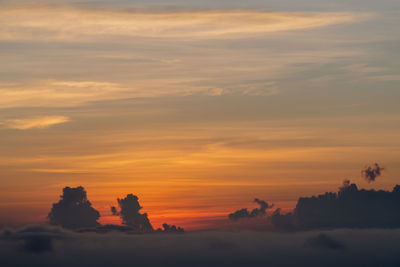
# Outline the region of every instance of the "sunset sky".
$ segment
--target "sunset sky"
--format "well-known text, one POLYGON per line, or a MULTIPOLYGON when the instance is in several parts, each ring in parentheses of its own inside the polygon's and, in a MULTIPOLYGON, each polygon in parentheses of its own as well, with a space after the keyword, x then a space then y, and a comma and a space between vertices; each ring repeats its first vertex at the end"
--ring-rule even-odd
POLYGON ((189 230, 210 228, 221 223, 229 213, 239 208, 256 206, 252 201, 256 196, 286 211, 293 209, 299 197, 336 190, 346 178, 364 188, 391 189, 400 179, 400 1, 394 0, 266 0, 229 1, 159 0, 128 1, 74 0, 40 1, 0 0, 0 226, 14 226, 45 221, 52 203, 57 202, 64 186, 84 186, 92 204, 101 214, 101 223, 120 223, 120 218, 111 214, 110 207, 116 204, 116 199, 130 193, 136 194, 155 228, 166 222, 177 224, 189 230), (373 185, 362 179, 360 172, 364 165, 379 162, 386 170, 373 185))

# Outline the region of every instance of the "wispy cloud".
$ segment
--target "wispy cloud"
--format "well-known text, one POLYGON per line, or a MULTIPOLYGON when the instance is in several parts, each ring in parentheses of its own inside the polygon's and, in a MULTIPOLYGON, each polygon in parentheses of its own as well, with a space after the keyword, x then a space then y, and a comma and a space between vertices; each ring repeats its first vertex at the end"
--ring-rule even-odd
POLYGON ((68 81, 44 80, 42 81, 35 81, 22 84, 16 84, 11 86, 7 85, 0 85, 0 94, 3 96, 0 100, 0 108, 6 108, 24 106, 31 106, 35 107, 40 106, 47 106, 51 107, 58 106, 73 106, 92 101, 108 100, 132 96, 132 94, 137 93, 137 91, 130 87, 130 94, 126 93, 127 89, 116 83, 89 81, 68 81))
POLYGON ((23 130, 25 130, 37 128, 45 128, 49 127, 53 125, 64 123, 69 121, 70 120, 68 117, 64 116, 42 116, 44 117, 39 117, 20 119, 7 120, 3 125, 7 128, 23 130))
POLYGON ((84 9, 68 6, 16 6, 3 7, 0 12, 0 18, 2 25, 0 32, 0 39, 4 40, 55 41, 71 41, 75 42, 95 40, 110 37, 139 37, 162 38, 245 38, 249 36, 291 30, 300 30, 321 27, 341 23, 350 23, 365 18, 365 15, 350 13, 320 13, 245 11, 220 10, 188 11, 176 11, 166 10, 162 11, 134 10, 127 11, 111 10, 96 10, 84 9))

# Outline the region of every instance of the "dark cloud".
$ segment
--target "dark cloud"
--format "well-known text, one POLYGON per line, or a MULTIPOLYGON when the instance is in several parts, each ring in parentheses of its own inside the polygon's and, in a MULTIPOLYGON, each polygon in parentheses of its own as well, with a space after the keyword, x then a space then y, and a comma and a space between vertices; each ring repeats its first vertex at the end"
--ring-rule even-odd
POLYGON ((400 186, 396 185, 392 191, 359 190, 356 185, 346 180, 338 193, 329 192, 316 196, 299 198, 293 213, 281 214, 279 210, 275 211, 271 218, 271 222, 280 230, 296 230, 309 229, 332 228, 393 228, 400 227, 400 214, 399 210, 400 204, 400 186))
POLYGON ((170 225, 166 223, 165 223, 162 225, 163 229, 159 228, 158 227, 157 232, 172 233, 184 233, 184 229, 180 227, 178 227, 174 225, 170 225))
POLYGON ((384 169, 385 168, 380 167, 378 163, 376 163, 372 166, 366 166, 361 172, 362 176, 365 178, 368 183, 374 182, 377 177, 379 177, 384 169))
POLYGON ((157 230, 153 231, 149 231, 145 232, 139 231, 137 227, 135 225, 134 227, 125 225, 116 225, 110 224, 102 225, 95 227, 87 228, 83 228, 75 231, 75 232, 80 233, 95 233, 99 234, 114 233, 136 234, 151 233, 184 233, 184 229, 180 227, 174 226, 176 225, 171 225, 164 223, 162 228, 158 228, 157 230))
POLYGON ((62 239, 66 236, 64 232, 57 228, 50 228, 52 227, 37 225, 39 226, 29 226, 25 228, 16 231, 8 229, 3 230, 1 235, 1 239, 9 241, 16 242, 19 250, 25 252, 38 254, 53 251, 53 240, 57 240, 62 239))
POLYGON ((100 216, 99 212, 93 208, 91 203, 87 198, 87 194, 82 186, 74 188, 68 187, 63 188, 63 193, 59 202, 54 204, 48 216, 50 224, 55 225, 59 225, 65 228, 72 229, 76 229, 88 227, 95 227, 99 225, 98 220, 100 216))
POLYGON ((327 234, 322 233, 314 237, 309 237, 305 242, 305 246, 309 246, 315 248, 319 248, 337 250, 344 249, 345 247, 342 243, 329 237, 327 234))
POLYGON ((237 244, 233 242, 229 241, 217 237, 213 237, 208 239, 208 243, 211 249, 222 249, 227 250, 239 248, 238 244, 237 244))
POLYGON ((102 225, 95 227, 86 228, 82 228, 78 230, 75 231, 78 233, 95 233, 102 234, 114 232, 117 232, 129 234, 136 234, 138 233, 137 229, 129 226, 120 225, 106 224, 107 225, 102 225))
POLYGON ((351 181, 349 179, 345 179, 345 181, 344 179, 341 187, 339 187, 339 191, 347 190, 351 185, 351 181))
POLYGON ((229 219, 232 221, 237 221, 244 218, 253 218, 266 215, 266 210, 273 207, 273 205, 270 205, 266 202, 255 197, 254 202, 258 204, 261 207, 253 209, 250 213, 247 208, 244 208, 236 211, 228 215, 229 219))
POLYGON ((76 267, 91 266, 101 267, 112 266, 172 266, 176 267, 185 266, 226 266, 233 267, 274 266, 278 267, 299 266, 315 267, 320 266, 325 266, 329 267, 340 266, 346 267, 351 266, 397 266, 400 262, 398 251, 400 244, 400 230, 396 229, 386 230, 350 230, 314 231, 289 233, 281 232, 233 231, 211 231, 186 233, 185 235, 169 235, 159 234, 127 235, 114 232, 103 234, 70 232, 62 230, 58 233, 44 227, 42 231, 33 232, 37 236, 41 235, 50 237, 52 241, 51 249, 47 249, 40 253, 33 253, 21 249, 25 236, 34 234, 32 233, 23 233, 18 230, 11 230, 0 232, 0 266, 13 267, 27 266, 31 267, 40 266, 76 267))
POLYGON ((275 210, 270 219, 272 224, 273 225, 274 225, 277 230, 286 231, 293 231, 298 230, 299 227, 296 222, 294 218, 293 213, 290 213, 282 214, 280 208, 279 208, 275 210))
POLYGON ((121 216, 122 222, 125 226, 108 225, 86 230, 87 231, 97 232, 102 233, 112 231, 118 231, 128 233, 150 233, 154 232, 173 233, 183 233, 184 229, 180 227, 174 225, 170 225, 166 223, 163 224, 163 229, 159 228, 155 231, 152 226, 148 217, 147 213, 140 213, 142 206, 139 205, 138 197, 132 194, 128 194, 125 198, 121 199, 117 199, 120 210, 119 212, 116 207, 111 207, 111 211, 113 215, 121 216))
POLYGON ((117 199, 120 210, 118 212, 116 207, 111 207, 111 211, 113 215, 117 215, 121 217, 122 223, 130 227, 139 232, 152 232, 153 228, 148 218, 147 213, 141 214, 140 211, 142 208, 139 203, 138 197, 132 194, 128 194, 125 198, 121 199, 117 199))

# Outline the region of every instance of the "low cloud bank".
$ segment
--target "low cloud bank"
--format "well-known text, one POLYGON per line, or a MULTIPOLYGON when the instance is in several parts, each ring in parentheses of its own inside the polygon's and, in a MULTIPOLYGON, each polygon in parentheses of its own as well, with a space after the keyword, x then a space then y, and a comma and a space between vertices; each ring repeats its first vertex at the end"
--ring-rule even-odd
POLYGON ((67 233, 58 228, 47 226, 34 225, 30 225, 22 229, 16 230, 5 229, 1 232, 0 237, 0 242, 11 243, 10 246, 14 245, 17 250, 21 252, 31 253, 36 254, 53 251, 53 240, 61 240, 67 237, 67 233))
POLYGON ((286 266, 390 266, 400 266, 400 257, 397 250, 400 245, 400 230, 395 229, 389 230, 342 230, 298 232, 294 233, 243 231, 224 231, 194 232, 181 235, 148 234, 144 235, 129 235, 113 232, 100 235, 91 233, 79 233, 43 226, 31 226, 24 229, 16 230, 3 230, 0 234, 0 266, 12 267, 17 266, 73 266, 77 267, 84 266, 148 266, 286 266), (43 242, 39 240, 48 240, 43 242))
POLYGON ((298 201, 293 213, 282 214, 278 208, 271 217, 271 221, 274 226, 281 230, 307 230, 325 228, 396 228, 400 227, 400 214, 399 210, 400 204, 400 186, 396 185, 392 191, 357 189, 356 184, 352 184, 346 179, 337 193, 329 192, 317 196, 307 197, 301 197, 298 201))

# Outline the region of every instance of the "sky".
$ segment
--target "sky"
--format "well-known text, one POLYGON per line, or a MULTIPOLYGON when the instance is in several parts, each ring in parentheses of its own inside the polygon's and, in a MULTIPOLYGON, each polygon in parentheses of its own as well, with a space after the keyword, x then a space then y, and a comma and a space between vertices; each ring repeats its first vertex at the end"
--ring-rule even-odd
POLYGON ((399 1, 342 0, 218 1, 94 1, 32 1, 0 1, 0 227, 44 222, 53 202, 57 202, 64 186, 84 186, 92 203, 101 214, 102 223, 119 223, 121 219, 110 212, 117 199, 134 193, 156 227, 167 221, 191 230, 208 228, 247 203, 258 197, 286 210, 294 209, 298 197, 336 190, 344 179, 350 179, 364 188, 392 189, 400 176, 400 105, 400 56, 399 1), (373 185, 364 181, 359 172, 364 166, 377 162, 385 168, 385 173, 373 185))

